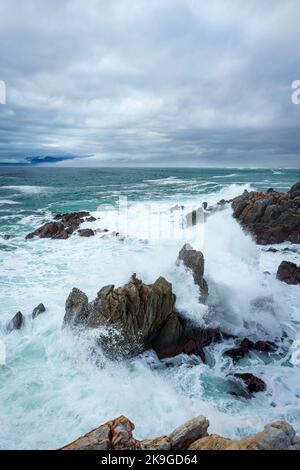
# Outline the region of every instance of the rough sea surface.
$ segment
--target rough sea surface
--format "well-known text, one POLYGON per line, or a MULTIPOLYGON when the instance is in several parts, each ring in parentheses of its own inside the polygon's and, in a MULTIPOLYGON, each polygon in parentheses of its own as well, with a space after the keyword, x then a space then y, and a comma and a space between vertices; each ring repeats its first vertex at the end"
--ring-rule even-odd
POLYGON ((44 449, 62 446, 95 427, 121 414, 125 415, 136 424, 136 438, 149 438, 168 433, 189 418, 203 413, 210 421, 210 431, 235 438, 259 431, 269 421, 286 418, 300 432, 300 286, 289 286, 276 280, 276 271, 283 258, 300 264, 300 247, 286 243, 275 247, 281 250, 288 247, 296 251, 269 253, 266 247, 258 247, 231 216, 230 208, 207 218, 207 222, 189 230, 184 223, 185 214, 205 201, 211 203, 239 195, 246 189, 265 190, 270 187, 285 192, 300 178, 300 170, 182 169, 0 169, 0 235, 9 234, 10 240, 0 240, 0 449, 44 449), (92 299, 105 284, 124 285, 134 272, 146 283, 153 283, 160 275, 172 282, 179 310, 197 323, 218 325, 230 332, 255 338, 283 338, 281 350, 269 356, 255 351, 235 365, 221 354, 235 343, 232 339, 206 348, 207 365, 195 357, 182 356, 161 363, 151 351, 131 360, 115 363, 94 352, 94 335, 88 332, 79 338, 62 328, 65 301, 72 287, 79 287, 92 299), (53 214, 88 209, 98 220, 83 226, 109 230, 108 234, 99 233, 89 239, 75 235, 66 240, 35 239, 25 240, 26 234, 52 218, 53 214), (203 251, 206 263, 205 274, 210 290, 209 305, 198 304, 198 292, 189 273, 176 264, 177 253, 186 241, 203 251), (233 395, 228 374, 241 371, 250 372, 262 378, 267 383, 267 390, 250 398, 233 395), (19 310, 27 317, 24 329, 7 334, 5 328, 7 321, 19 310), (32 322, 30 315, 34 307, 41 302, 45 304, 47 311, 32 322))

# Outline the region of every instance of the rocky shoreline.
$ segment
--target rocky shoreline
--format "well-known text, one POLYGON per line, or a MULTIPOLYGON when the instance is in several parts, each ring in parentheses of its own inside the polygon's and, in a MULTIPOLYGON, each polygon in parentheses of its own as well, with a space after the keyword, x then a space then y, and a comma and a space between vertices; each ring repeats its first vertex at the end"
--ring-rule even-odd
POLYGON ((263 430, 255 435, 237 440, 227 438, 214 434, 208 434, 209 422, 204 416, 198 416, 178 427, 171 433, 167 435, 145 440, 138 440, 134 438, 133 433, 135 426, 128 418, 121 416, 116 419, 108 422, 93 430, 59 450, 95 450, 99 451, 112 450, 118 451, 122 450, 161 451, 198 451, 221 450, 235 451, 248 450, 300 450, 300 436, 297 436, 295 431, 291 425, 284 421, 278 421, 265 425, 263 430))
MULTIPOLYGON (((95 299, 90 301, 84 292, 74 287, 66 300, 63 326, 76 335, 83 330, 96 330, 98 344, 104 354, 114 361, 132 357, 150 349, 155 352, 159 360, 175 357, 180 354, 194 355, 206 362, 205 346, 229 338, 219 327, 212 327, 208 324, 202 327, 196 326, 177 309, 176 298, 170 282, 161 276, 152 284, 144 284, 134 273, 128 283, 123 286, 106 285, 100 289, 95 299)), ((234 450, 241 449, 300 449, 300 439, 290 425, 283 421, 266 425, 263 431, 252 437, 235 441, 220 436, 207 434, 208 420, 201 416, 185 424, 169 435, 145 441, 137 441, 132 434, 134 426, 125 416, 102 425, 63 449, 167 449, 171 450, 204 449, 234 450)), ((300 244, 300 182, 294 185, 286 195, 270 189, 265 193, 248 192, 230 201, 221 201, 215 208, 203 207, 208 215, 230 204, 233 210, 233 217, 239 221, 244 229, 253 236, 259 245, 287 242, 300 244)), ((75 233, 83 237, 95 235, 95 231, 89 228, 79 229, 82 223, 96 220, 88 211, 59 215, 25 237, 26 239, 39 238, 66 239, 75 233)), ((209 286, 204 277, 205 261, 202 252, 196 250, 189 244, 184 244, 173 264, 181 265, 192 274, 195 284, 199 290, 199 302, 205 304, 209 295, 209 286)), ((253 351, 269 354, 276 352, 278 339, 232 337, 237 346, 223 351, 223 355, 231 360, 233 365, 253 351)), ((228 375, 228 380, 237 385, 233 393, 246 397, 266 390, 266 382, 246 370, 228 375)), ((278 268, 277 279, 288 284, 300 284, 300 267, 291 262, 283 261, 278 268)), ((7 333, 21 329, 26 321, 24 315, 19 311, 7 325, 7 333)), ((32 320, 45 311, 44 304, 39 304, 31 314, 32 320)))

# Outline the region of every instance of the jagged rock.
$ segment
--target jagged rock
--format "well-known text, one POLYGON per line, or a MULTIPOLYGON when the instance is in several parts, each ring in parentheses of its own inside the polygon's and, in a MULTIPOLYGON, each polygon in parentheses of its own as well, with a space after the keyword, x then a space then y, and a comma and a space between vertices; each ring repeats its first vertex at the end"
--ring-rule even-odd
POLYGON ((89 315, 89 311, 88 298, 83 292, 76 288, 73 288, 66 301, 64 321, 64 326, 69 326, 73 327, 86 325, 89 315))
POLYGON ((94 216, 91 216, 87 218, 86 221, 89 222, 93 222, 97 220, 94 216))
POLYGON ((188 448, 190 444, 199 439, 207 435, 207 430, 209 426, 209 421, 203 416, 199 416, 182 425, 177 428, 170 434, 169 439, 171 443, 171 448, 174 450, 183 450, 188 448))
POLYGON ((60 450, 139 450, 141 447, 140 443, 133 438, 132 433, 134 429, 134 425, 128 418, 121 416, 114 420, 110 421, 88 433, 64 447, 60 450))
POLYGON ((90 213, 86 211, 82 211, 78 212, 62 214, 58 214, 54 217, 54 221, 45 224, 33 232, 29 233, 26 237, 26 239, 31 239, 37 236, 41 238, 62 239, 67 239, 74 231, 78 229, 81 223, 84 222, 84 218, 90 216, 90 213))
POLYGON ((31 239, 37 236, 41 238, 62 239, 66 239, 69 237, 69 233, 66 230, 63 224, 58 222, 51 222, 44 224, 44 225, 33 232, 26 235, 26 239, 31 239))
POLYGON ((12 237, 11 236, 7 234, 3 234, 5 235, 1 235, 1 238, 7 241, 8 240, 12 237))
POLYGON ((95 235, 95 234, 94 230, 90 229, 80 229, 82 230, 78 230, 79 236, 84 237, 90 237, 95 235))
POLYGON ((185 244, 179 253, 178 258, 178 262, 182 261, 185 266, 192 271, 193 276, 195 284, 199 286, 202 294, 207 296, 208 292, 208 285, 203 277, 204 273, 204 257, 201 251, 194 250, 190 244, 185 244))
POLYGON ((42 304, 44 303, 40 303, 37 307, 36 306, 32 312, 32 318, 34 319, 39 315, 42 313, 44 313, 46 310, 44 305, 42 304))
POLYGON ((8 333, 12 332, 13 330, 17 330, 21 329, 24 324, 25 320, 25 318, 21 312, 17 312, 15 316, 9 321, 6 328, 8 333))
POLYGON ((255 342, 251 341, 247 338, 244 338, 241 343, 239 347, 230 349, 224 352, 224 355, 230 357, 235 361, 236 361, 244 357, 252 350, 256 350, 262 352, 268 352, 268 353, 276 351, 276 345, 269 341, 264 341, 260 340, 255 342))
POLYGON ((250 192, 246 191, 241 195, 231 201, 233 211, 233 215, 255 238, 258 244, 265 244, 280 243, 285 241, 289 241, 293 243, 300 243, 300 199, 298 196, 300 182, 297 182, 288 193, 279 193, 275 191, 264 192, 250 192))
POLYGON ((298 450, 300 447, 300 437, 297 437, 294 428, 284 421, 278 421, 266 425, 263 431, 253 436, 237 440, 232 440, 214 434, 208 436, 207 431, 209 424, 208 420, 204 416, 199 416, 189 421, 175 429, 170 435, 141 441, 136 440, 133 436, 134 425, 127 417, 121 416, 118 418, 108 422, 88 433, 64 447, 60 450, 172 450, 176 451, 191 450, 298 450))
POLYGON ((265 382, 261 379, 250 373, 235 373, 233 376, 239 380, 241 380, 244 384, 245 385, 247 390, 250 394, 265 391, 266 387, 266 386, 265 382))
POLYGON ((281 281, 291 285, 295 285, 300 283, 300 266, 298 266, 294 263, 286 261, 282 261, 282 262, 279 267, 277 273, 277 278, 281 281))
POLYGON ((175 310, 175 302, 176 298, 172 291, 172 285, 165 279, 161 277, 152 285, 146 285, 134 275, 128 284, 123 287, 116 288, 112 285, 105 286, 99 291, 95 300, 89 303, 87 296, 78 289, 73 289, 66 302, 66 311, 64 319, 64 326, 81 326, 93 328, 106 327, 110 331, 99 332, 99 342, 105 352, 114 357, 119 354, 123 356, 132 356, 151 347, 155 350, 159 358, 170 357, 181 353, 192 354, 198 354, 201 358, 205 359, 203 347, 221 338, 218 330, 196 328, 178 314, 175 310))

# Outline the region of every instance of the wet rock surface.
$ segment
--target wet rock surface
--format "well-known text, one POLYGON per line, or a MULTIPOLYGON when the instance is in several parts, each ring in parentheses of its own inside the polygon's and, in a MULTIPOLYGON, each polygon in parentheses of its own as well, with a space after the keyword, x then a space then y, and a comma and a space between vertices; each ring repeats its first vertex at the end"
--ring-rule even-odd
POLYGON ((246 191, 241 195, 231 201, 233 211, 233 215, 255 238, 258 244, 268 244, 281 243, 285 241, 289 241, 293 243, 300 243, 300 198, 299 191, 300 181, 292 187, 288 193, 279 193, 273 190, 269 190, 266 192, 250 192, 246 191))
POLYGON ((196 354, 205 359, 203 347, 221 338, 218 330, 196 328, 178 314, 175 309, 176 298, 172 290, 172 285, 162 277, 158 278, 152 285, 146 285, 133 274, 129 283, 122 287, 116 288, 112 285, 105 286, 99 291, 95 301, 89 302, 85 294, 78 289, 73 289, 66 302, 66 310, 64 320, 64 326, 93 328, 108 327, 113 329, 107 336, 99 333, 99 341, 104 351, 111 356, 132 356, 151 347, 155 350, 159 358, 170 357, 181 353, 196 354))
POLYGON ((207 296, 208 294, 208 287, 207 283, 204 278, 204 257, 201 251, 194 250, 190 244, 185 244, 180 251, 178 256, 177 263, 182 262, 186 268, 190 269, 193 275, 194 281, 196 285, 198 285, 201 291, 202 295, 207 296))
POLYGON ((43 303, 40 303, 37 307, 36 306, 32 312, 32 318, 34 319, 38 316, 46 311, 46 309, 43 303))
POLYGON ((300 266, 298 266, 294 263, 286 261, 282 261, 282 262, 278 268, 277 275, 277 279, 287 284, 294 285, 300 284, 300 266))
POLYGON ((231 357, 235 362, 244 357, 252 350, 256 350, 262 352, 270 353, 276 351, 277 348, 275 344, 269 341, 264 341, 260 340, 255 342, 252 341, 245 337, 241 342, 239 347, 232 348, 224 352, 224 356, 231 357))
POLYGON ((21 329, 25 322, 25 318, 21 312, 17 312, 14 316, 7 324, 6 328, 8 333, 12 332, 13 330, 17 330, 21 329))
POLYGON ((26 239, 31 239, 35 237, 57 239, 66 239, 78 229, 83 222, 92 217, 89 212, 85 211, 76 212, 63 214, 57 214, 52 222, 48 222, 26 236, 26 239))
POLYGON ((237 379, 243 382, 248 392, 251 394, 264 391, 266 390, 266 386, 265 382, 261 379, 250 373, 235 373, 233 376, 237 379))

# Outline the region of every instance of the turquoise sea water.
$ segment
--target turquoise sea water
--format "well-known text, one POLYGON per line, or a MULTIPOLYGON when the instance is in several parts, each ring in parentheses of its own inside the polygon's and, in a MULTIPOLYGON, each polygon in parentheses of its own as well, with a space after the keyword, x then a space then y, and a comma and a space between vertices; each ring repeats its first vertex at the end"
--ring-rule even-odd
MULTIPOLYGON (((229 209, 208 218, 201 233, 183 229, 182 218, 189 209, 199 207, 203 201, 214 203, 223 198, 228 199, 242 193, 244 189, 266 190, 271 187, 284 192, 300 178, 300 170, 182 169, 107 169, 1 168, 0 176, 0 336, 6 355, 0 366, 0 448, 53 448, 63 445, 105 421, 123 413, 136 423, 136 437, 152 437, 167 433, 190 417, 203 413, 210 419, 210 431, 233 437, 248 434, 261 429, 266 422, 281 418, 288 419, 300 433, 300 370, 294 357, 300 335, 299 286, 287 286, 276 280, 275 274, 281 259, 288 259, 300 264, 300 252, 268 253, 254 243, 231 217, 229 209), (96 361, 90 353, 94 343, 93 335, 87 333, 78 339, 61 328, 65 301, 72 287, 80 287, 92 300, 103 284, 123 285, 134 271, 144 282, 151 283, 161 274, 172 282, 177 298, 177 307, 183 314, 199 324, 219 324, 230 331, 254 337, 280 337, 284 331, 289 339, 284 342, 280 354, 268 356, 256 353, 234 366, 230 360, 222 358, 222 352, 233 344, 233 340, 207 348, 208 364, 202 364, 197 358, 179 357, 168 368, 150 352, 130 361, 116 364, 104 358, 100 351, 96 361), (84 239, 75 235, 66 240, 25 240, 25 235, 58 213, 89 209, 98 219, 91 227, 99 230, 95 237, 84 239), (189 274, 176 265, 177 252, 187 240, 203 251, 206 263, 205 273, 210 289, 210 306, 199 305, 197 291, 189 274), (250 371, 263 378, 267 385, 267 391, 250 398, 232 396, 228 376, 235 371, 250 371), (19 309, 26 317, 26 324, 23 330, 6 335, 5 324, 19 309), (31 310, 42 301, 48 310, 33 322, 30 318, 31 310), (120 223, 119 197, 127 197, 126 225, 120 223), (164 222, 169 218, 171 208, 177 205, 185 209, 173 213, 171 233, 164 222), (12 237, 8 240, 1 238, 5 233, 12 237), (122 231, 121 239, 113 234, 122 231), (102 232, 103 228, 109 230, 105 237, 102 232)), ((284 243, 279 248, 299 248, 284 243)))

